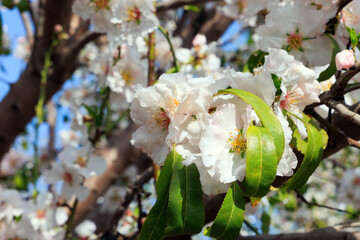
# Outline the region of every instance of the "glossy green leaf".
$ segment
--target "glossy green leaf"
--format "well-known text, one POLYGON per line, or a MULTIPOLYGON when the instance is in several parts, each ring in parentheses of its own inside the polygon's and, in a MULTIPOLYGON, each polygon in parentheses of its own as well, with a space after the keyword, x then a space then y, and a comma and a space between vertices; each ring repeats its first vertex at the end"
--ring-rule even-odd
POLYGON ((271 218, 269 214, 265 211, 264 211, 261 217, 262 224, 261 226, 262 234, 267 234, 269 233, 271 218))
POLYGON ((276 90, 275 96, 280 96, 282 92, 281 88, 280 90, 282 79, 277 76, 278 75, 272 74, 271 74, 274 85, 276 89, 276 90))
POLYGON ((259 67, 264 64, 266 54, 267 55, 269 54, 260 50, 258 50, 250 55, 247 61, 243 70, 244 72, 249 71, 249 72, 253 72, 253 69, 259 67))
POLYGON ((321 133, 314 126, 309 123, 305 123, 306 128, 308 136, 305 141, 307 144, 306 151, 304 157, 300 166, 296 172, 293 176, 289 181, 285 183, 284 188, 291 190, 294 189, 298 189, 302 187, 313 173, 321 162, 323 150, 323 138, 321 133))
POLYGON ((337 53, 341 51, 341 50, 338 44, 334 38, 327 34, 324 34, 330 39, 332 46, 332 54, 331 61, 327 69, 322 72, 317 80, 320 82, 323 81, 328 80, 331 76, 335 74, 337 70, 336 68, 335 59, 337 53))
POLYGON ((268 129, 274 139, 274 142, 276 149, 277 160, 280 161, 283 153, 285 144, 285 140, 282 126, 280 122, 271 108, 261 99, 255 95, 246 91, 238 89, 228 89, 224 90, 220 90, 217 94, 232 94, 237 96, 243 100, 248 104, 250 104, 260 119, 264 127, 268 129))
POLYGON ((163 239, 166 225, 166 213, 168 202, 168 194, 172 173, 176 163, 176 153, 174 149, 173 151, 169 153, 166 159, 157 182, 156 186, 158 197, 156 203, 150 211, 142 227, 140 235, 139 240, 158 240, 163 239))
POLYGON ((243 193, 238 184, 234 182, 229 189, 225 197, 221 207, 218 213, 212 226, 207 228, 204 235, 220 240, 231 240, 236 238, 239 234, 242 225, 244 220, 245 205, 243 193))
POLYGON ((167 226, 165 230, 165 235, 195 234, 201 232, 204 225, 204 214, 203 195, 199 173, 196 166, 193 164, 189 166, 182 166, 182 158, 179 154, 175 153, 175 163, 171 179, 167 212, 167 226))
POLYGON ((276 175, 277 167, 277 161, 276 150, 273 138, 270 132, 267 128, 254 126, 250 126, 247 131, 247 140, 246 163, 246 176, 242 184, 245 190, 244 195, 254 197, 263 197, 269 192, 271 185, 275 179, 276 175))
POLYGON ((356 48, 354 47, 358 44, 359 38, 358 40, 358 36, 355 29, 353 28, 346 27, 346 29, 349 33, 350 37, 351 45, 352 48, 356 48))

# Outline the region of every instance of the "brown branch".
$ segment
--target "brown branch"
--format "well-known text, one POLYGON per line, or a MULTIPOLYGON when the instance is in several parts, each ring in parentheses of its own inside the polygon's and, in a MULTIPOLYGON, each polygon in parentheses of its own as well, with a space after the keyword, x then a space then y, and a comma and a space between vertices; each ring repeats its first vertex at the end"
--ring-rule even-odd
POLYGON ((47 109, 47 122, 49 126, 49 137, 47 153, 47 157, 46 164, 44 161, 42 162, 45 166, 45 168, 48 168, 49 167, 51 162, 55 160, 56 154, 57 153, 55 147, 55 131, 57 115, 57 110, 55 104, 51 101, 50 100, 46 107, 47 109))
POLYGON ((220 13, 216 13, 215 16, 210 19, 201 27, 200 32, 200 33, 205 35, 207 39, 208 42, 217 41, 222 35, 228 27, 233 21, 234 20, 220 13))
POLYGON ((155 32, 153 32, 148 35, 149 36, 148 45, 148 86, 150 86, 154 85, 156 79, 155 72, 155 36, 155 32))
POLYGON ((338 4, 338 12, 339 12, 348 4, 354 0, 340 0, 338 4))
POLYGON ((209 2, 221 2, 224 0, 175 0, 168 2, 158 3, 156 8, 156 12, 159 13, 169 10, 176 9, 182 7, 186 5, 197 5, 209 2))
POLYGON ((338 231, 331 227, 327 227, 329 228, 318 229, 310 232, 304 233, 279 234, 277 235, 260 235, 256 236, 240 237, 236 238, 239 240, 310 240, 308 239, 315 240, 355 240, 357 239, 353 233, 349 232, 342 231, 338 231))
POLYGON ((130 145, 130 141, 131 135, 134 130, 133 126, 122 132, 122 133, 110 140, 112 146, 102 151, 101 155, 105 157, 109 162, 108 167, 105 172, 101 175, 90 178, 85 181, 85 185, 90 188, 90 193, 86 200, 79 203, 75 216, 74 227, 82 221, 89 213, 93 212, 96 205, 97 199, 105 193, 108 189, 119 177, 122 172, 135 160, 137 160, 148 167, 146 159, 144 159, 140 151, 139 151, 130 145))
POLYGON ((358 83, 353 85, 352 85, 345 88, 343 92, 343 94, 345 94, 356 90, 360 89, 360 83, 358 83))
POLYGON ((343 92, 346 87, 348 83, 352 78, 354 76, 358 73, 360 72, 360 61, 358 61, 352 67, 342 74, 340 76, 332 86, 331 85, 330 91, 326 92, 320 96, 320 98, 321 102, 325 102, 325 100, 330 98, 335 99, 337 99, 342 96, 343 92))
POLYGON ((24 12, 20 12, 22 13, 20 14, 26 31, 27 39, 31 47, 32 45, 33 47, 34 39, 33 32, 30 21, 29 17, 24 12))
MULTIPOLYGON (((45 53, 48 49, 52 41, 54 26, 57 24, 64 26, 65 31, 69 31, 69 26, 72 13, 71 8, 73 0, 63 0, 60 5, 57 1, 47 0, 45 8, 45 18, 43 22, 43 27, 35 39, 33 51, 26 68, 16 83, 11 85, 10 90, 4 99, 0 102, 0 114, 7 117, 0 118, 0 159, 5 154, 16 137, 19 134, 24 130, 27 124, 35 115, 34 107, 37 103, 40 89, 40 72, 43 67, 45 53)), ((78 65, 77 57, 81 49, 87 43, 96 39, 98 35, 94 33, 88 33, 77 38, 71 37, 66 41, 61 42, 55 50, 51 57, 53 64, 49 72, 46 87, 46 102, 60 89, 62 85, 73 73, 78 65)))
POLYGON ((348 120, 349 120, 355 124, 359 125, 360 127, 360 115, 350 110, 343 104, 337 101, 332 99, 329 99, 324 103, 331 108, 335 109, 341 116, 348 120))
POLYGON ((307 114, 312 116, 313 117, 322 125, 329 131, 334 134, 339 138, 344 138, 350 146, 360 148, 360 143, 357 141, 349 137, 340 129, 336 127, 330 122, 321 117, 313 108, 312 110, 307 112, 307 114))
MULTIPOLYGON (((130 204, 135 198, 138 194, 139 193, 139 189, 153 177, 153 168, 149 166, 138 178, 138 179, 132 187, 128 189, 128 190, 123 202, 118 210, 115 212, 111 221, 111 225, 113 231, 116 231, 117 224, 120 219, 124 214, 126 210, 130 204)), ((138 214, 141 216, 141 213, 138 214)))
POLYGON ((348 211, 332 207, 325 205, 309 202, 302 194, 297 191, 295 191, 297 196, 301 201, 310 206, 314 206, 322 208, 326 208, 327 209, 336 211, 348 214, 354 217, 355 218, 357 218, 358 215, 356 214, 354 214, 348 211))

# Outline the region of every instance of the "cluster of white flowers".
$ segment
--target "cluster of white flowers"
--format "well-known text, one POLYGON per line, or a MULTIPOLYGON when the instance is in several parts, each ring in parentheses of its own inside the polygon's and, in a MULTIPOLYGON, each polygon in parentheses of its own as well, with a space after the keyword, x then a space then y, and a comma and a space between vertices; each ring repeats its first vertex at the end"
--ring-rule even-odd
POLYGON ((73 11, 84 19, 90 19, 95 31, 98 32, 107 33, 110 41, 113 46, 117 46, 122 43, 133 44, 137 37, 142 37, 156 29, 159 23, 155 15, 155 11, 153 1, 149 0, 136 0, 132 1, 124 0, 77 0, 73 6, 73 11))
POLYGON ((0 165, 0 176, 10 176, 15 174, 17 170, 23 166, 28 160, 29 162, 29 158, 16 150, 17 149, 12 148, 3 158, 0 165))
POLYGON ((176 150, 185 159, 184 164, 195 163, 199 170, 204 193, 217 193, 226 192, 230 183, 237 180, 242 181, 245 175, 246 135, 247 128, 254 124, 259 124, 259 120, 250 105, 234 97, 226 96, 212 97, 217 91, 228 87, 237 88, 250 92, 258 96, 274 109, 283 127, 285 135, 285 150, 278 166, 277 176, 291 176, 297 164, 297 159, 289 144, 292 138, 292 131, 289 126, 287 117, 297 126, 303 138, 307 137, 306 129, 302 121, 301 111, 309 104, 320 101, 318 97, 320 91, 317 80, 318 74, 313 70, 306 67, 301 62, 296 60, 284 50, 278 49, 269 49, 269 54, 265 59, 264 66, 254 69, 254 74, 250 73, 237 72, 232 69, 226 69, 224 78, 217 80, 211 77, 201 78, 189 78, 180 73, 162 75, 154 86, 146 88, 137 85, 135 99, 131 106, 131 117, 140 127, 133 135, 132 144, 151 156, 156 163, 161 165, 175 143, 176 150), (275 96, 276 88, 272 78, 272 74, 282 79, 280 88, 282 92, 279 96, 275 96))
POLYGON ((60 161, 53 163, 51 170, 46 170, 43 175, 46 182, 50 184, 55 184, 61 181, 63 182, 62 189, 62 193, 67 201, 71 201, 75 195, 80 201, 85 200, 90 190, 83 185, 84 178, 102 174, 106 170, 107 164, 103 157, 94 155, 92 146, 91 146, 90 142, 86 142, 81 148, 77 148, 72 146, 68 146, 64 148, 58 157, 60 161))
MULTIPOLYGON (((35 197, 23 196, 17 191, 0 187, 0 239, 63 239, 65 234, 64 226, 69 214, 57 205, 60 199, 70 203, 76 198, 81 202, 88 197, 89 190, 84 183, 85 179, 105 172, 107 165, 105 159, 97 154, 95 148, 102 139, 95 143, 90 142, 98 129, 100 134, 107 134, 107 126, 100 126, 104 121, 118 124, 123 128, 119 120, 130 108, 130 117, 139 128, 132 135, 131 144, 150 156, 155 163, 162 166, 173 147, 183 158, 183 165, 195 164, 200 174, 200 179, 204 193, 215 194, 227 192, 231 183, 244 180, 246 172, 247 132, 250 125, 261 126, 261 121, 250 105, 232 95, 217 95, 218 91, 230 88, 247 91, 262 99, 274 112, 282 126, 284 134, 284 151, 277 166, 277 176, 291 177, 298 163, 291 141, 296 128, 302 139, 307 139, 307 131, 304 122, 303 110, 308 105, 319 101, 319 95, 328 90, 335 81, 335 75, 326 81, 318 82, 319 74, 329 66, 333 47, 330 39, 335 40, 343 51, 336 59, 338 71, 350 68, 359 57, 359 50, 345 49, 350 37, 345 27, 353 28, 359 33, 360 0, 355 0, 341 11, 339 23, 330 38, 325 35, 329 20, 336 16, 338 8, 335 0, 225 0, 216 11, 241 21, 243 27, 253 27, 252 45, 266 53, 264 62, 249 71, 239 72, 222 61, 218 42, 208 42, 205 35, 196 34, 190 49, 182 47, 182 39, 169 33, 172 49, 164 37, 156 34, 155 43, 155 72, 161 76, 153 86, 147 86, 149 65, 147 61, 148 47, 146 36, 157 29, 160 23, 155 14, 154 0, 75 0, 72 10, 84 20, 90 20, 94 32, 106 33, 106 40, 87 44, 79 56, 80 67, 76 73, 84 80, 81 86, 65 90, 60 99, 60 105, 68 107, 73 114, 71 129, 59 132, 63 147, 50 169, 45 170, 41 176, 47 184, 54 185, 52 193, 41 194, 35 197), (91 126, 95 121, 89 110, 94 106, 96 111, 102 110, 99 106, 101 101, 107 104, 103 109, 106 119, 95 127, 91 126), (100 92, 105 88, 109 96, 103 97, 100 92), (174 55, 177 61, 178 73, 174 67, 174 55)), ((333 184, 319 183, 317 176, 311 178, 308 186, 319 185, 328 195, 338 190, 339 195, 330 197, 360 209, 360 171, 356 168, 344 172, 339 189, 333 184)), ((126 182, 109 188, 105 194, 97 200, 101 214, 113 214, 126 196, 126 182)), ((0 177, 12 176, 28 159, 12 149, 1 161, 0 177)), ((124 218, 118 223, 118 231, 125 235, 136 231, 139 215, 134 214, 137 204, 132 203, 124 218)), ((97 239, 95 222, 86 220, 75 228, 77 235, 84 239, 97 239)), ((14 54, 27 61, 30 51, 30 44, 21 36, 14 54)), ((313 187, 304 194, 307 199, 334 205, 335 201, 328 200, 313 187)), ((305 216, 305 206, 301 206, 296 222, 304 223, 314 216, 305 216)), ((319 215, 318 219, 333 224, 334 218, 327 219, 328 212, 311 212, 319 215)), ((130 169, 124 172, 129 182, 133 182, 138 169, 130 169)), ((321 115, 327 118, 329 108, 323 106, 315 108, 321 115)), ((10 47, 4 30, 3 35, 3 47, 10 47)), ((350 98, 346 94, 346 104, 359 96, 354 93, 350 98)), ((151 207, 150 201, 144 203, 145 212, 151 207)), ((125 120, 125 125, 131 122, 130 118, 125 120)), ((168 29, 176 29, 169 24, 168 29)))
POLYGON ((29 196, 23 196, 17 191, 0 187, 0 239, 60 239, 64 239, 65 233, 65 229, 60 226, 64 225, 68 218, 68 215, 65 209, 56 205, 57 197, 50 193, 49 192, 40 194, 35 197, 29 199, 29 196))

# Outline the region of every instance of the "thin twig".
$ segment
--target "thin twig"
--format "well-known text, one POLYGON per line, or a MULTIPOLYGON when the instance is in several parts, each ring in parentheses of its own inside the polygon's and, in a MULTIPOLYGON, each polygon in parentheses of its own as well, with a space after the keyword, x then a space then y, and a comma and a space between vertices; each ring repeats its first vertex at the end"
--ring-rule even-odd
POLYGON ((70 239, 70 235, 71 233, 70 231, 74 220, 76 209, 78 203, 78 199, 76 197, 73 207, 72 206, 70 216, 67 222, 67 226, 66 233, 65 235, 66 239, 70 239))
POLYGON ((358 84, 354 84, 345 88, 345 91, 344 89, 343 94, 350 93, 348 92, 354 91, 360 89, 360 83, 356 83, 358 84))
MULTIPOLYGON (((77 42, 72 45, 72 54, 74 55, 80 52, 80 51, 86 44, 99 38, 99 37, 105 35, 101 33, 91 32, 90 31, 85 33, 84 33, 80 39, 77 42)), ((71 40, 70 38, 69 40, 71 40)))
POLYGON ((148 43, 149 47, 148 45, 148 86, 152 86, 155 82, 155 31, 147 35, 149 36, 148 43))
POLYGON ((337 78, 336 82, 331 86, 330 91, 326 92, 325 96, 322 98, 332 98, 336 99, 341 96, 342 96, 343 92, 346 87, 348 83, 352 78, 354 76, 358 73, 360 72, 360 61, 358 61, 352 67, 342 74, 341 74, 339 78, 337 78))
MULTIPOLYGON (((138 231, 140 234, 140 232, 142 228, 142 218, 143 214, 142 205, 142 200, 141 191, 139 191, 137 195, 137 200, 139 211, 139 215, 137 223, 138 227, 138 231)), ((142 190, 142 186, 141 187, 140 185, 139 190, 142 190)))
POLYGON ((260 234, 257 228, 250 223, 247 219, 244 219, 244 224, 257 235, 261 235, 260 234))
POLYGON ((114 214, 111 221, 111 225, 110 226, 114 229, 112 229, 115 233, 117 224, 120 218, 122 217, 130 203, 132 202, 137 195, 141 186, 142 186, 147 182, 153 177, 153 168, 149 167, 140 175, 138 179, 133 186, 134 187, 129 188, 123 202, 120 207, 114 214))
POLYGON ((298 198, 306 204, 312 206, 314 206, 328 209, 340 212, 346 213, 356 218, 357 218, 358 214, 355 214, 348 211, 332 207, 325 205, 309 202, 309 201, 305 199, 305 198, 302 194, 297 191, 295 191, 297 195, 298 198))
POLYGON ((343 164, 339 163, 336 159, 331 158, 327 158, 326 160, 331 162, 334 166, 341 168, 342 170, 346 170, 346 168, 343 164))
POLYGON ((173 46, 171 42, 171 39, 170 39, 168 31, 164 29, 160 26, 159 27, 160 32, 164 35, 168 43, 173 57, 175 72, 179 72, 178 66, 177 64, 177 60, 173 46))

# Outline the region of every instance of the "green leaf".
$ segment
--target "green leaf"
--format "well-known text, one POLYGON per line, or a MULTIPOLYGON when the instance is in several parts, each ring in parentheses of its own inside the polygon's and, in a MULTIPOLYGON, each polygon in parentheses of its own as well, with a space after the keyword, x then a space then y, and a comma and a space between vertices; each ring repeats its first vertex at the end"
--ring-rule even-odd
POLYGON ((276 149, 277 160, 280 161, 283 153, 285 144, 285 140, 282 126, 280 122, 271 108, 261 99, 255 95, 246 91, 238 89, 227 89, 225 90, 220 90, 217 94, 232 94, 237 96, 243 100, 248 104, 250 104, 260 119, 264 127, 268 128, 273 138, 276 149))
POLYGON ((167 236, 185 234, 195 234, 201 232, 204 224, 204 214, 203 195, 199 173, 196 166, 193 164, 189 166, 182 166, 182 158, 179 154, 175 153, 175 163, 171 179, 169 191, 169 198, 167 212, 167 226, 165 230, 165 235, 167 236))
POLYGON ((4 6, 10 9, 14 9, 12 8, 14 7, 13 0, 2 0, 2 6, 4 6))
POLYGON ((276 150, 273 138, 270 132, 267 128, 254 126, 250 126, 247 131, 247 140, 246 163, 246 176, 242 184, 245 190, 244 195, 254 197, 263 197, 269 192, 271 185, 275 179, 277 170, 277 159, 276 150))
POLYGON ((262 224, 261 228, 262 232, 262 234, 268 234, 269 232, 269 230, 271 219, 270 215, 265 211, 264 211, 261 217, 262 224))
POLYGON ((332 54, 331 61, 327 69, 325 70, 320 74, 318 79, 317 79, 319 82, 327 80, 333 75, 336 73, 337 69, 336 70, 335 58, 337 53, 341 51, 341 50, 338 44, 334 38, 327 34, 324 34, 331 40, 332 48, 332 54))
POLYGON ((293 132, 292 138, 290 144, 291 147, 296 149, 302 153, 303 154, 305 154, 307 150, 307 145, 308 145, 306 140, 302 139, 297 127, 295 126, 297 125, 293 124, 290 120, 290 124, 293 132))
POLYGON ((17 6, 20 12, 28 11, 30 10, 30 6, 27 0, 21 0, 17 6))
POLYGON ((197 6, 193 5, 185 5, 184 8, 184 10, 197 12, 201 12, 201 8, 197 6))
POLYGON ((243 70, 245 73, 245 71, 249 71, 252 73, 253 73, 253 69, 259 67, 263 64, 264 64, 266 54, 267 55, 269 54, 260 50, 257 51, 251 54, 247 61, 243 70))
POLYGON ((346 29, 349 33, 351 42, 351 47, 354 48, 355 48, 355 47, 358 43, 359 39, 355 29, 353 28, 346 27, 346 29))
POLYGON ((290 190, 294 189, 298 189, 302 187, 313 173, 321 162, 323 150, 323 138, 321 133, 314 126, 309 123, 304 123, 307 130, 308 138, 304 141, 308 143, 307 144, 305 155, 299 168, 293 176, 289 181, 285 183, 283 187, 290 190))
POLYGON ((277 91, 276 92, 275 96, 280 96, 282 92, 282 90, 280 88, 282 80, 282 79, 277 76, 278 75, 272 74, 271 75, 273 80, 274 86, 275 86, 277 91))
POLYGON ((231 240, 236 238, 239 234, 242 225, 244 220, 245 203, 243 194, 238 184, 234 182, 229 189, 225 197, 225 198, 212 226, 207 228, 204 235, 221 240, 231 240))
POLYGON ((294 194, 292 193, 294 192, 291 192, 286 195, 286 200, 282 202, 286 203, 284 205, 286 210, 291 211, 295 211, 297 208, 297 200, 294 194))
POLYGON ((159 240, 163 239, 165 230, 166 222, 166 213, 168 202, 168 194, 172 173, 175 166, 176 160, 176 153, 174 149, 173 151, 169 153, 166 159, 157 182, 156 185, 158 196, 156 203, 150 211, 147 217, 141 230, 139 240, 159 240))

